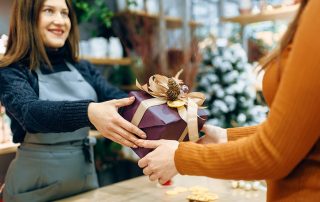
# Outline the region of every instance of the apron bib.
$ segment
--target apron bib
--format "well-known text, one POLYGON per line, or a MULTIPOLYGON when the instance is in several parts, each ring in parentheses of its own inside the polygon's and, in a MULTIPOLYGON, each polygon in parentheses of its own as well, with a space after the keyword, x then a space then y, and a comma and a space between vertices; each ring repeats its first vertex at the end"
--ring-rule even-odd
MULTIPOLYGON (((98 184, 97 178, 93 161, 93 152, 88 140, 89 127, 85 127, 72 132, 54 133, 34 133, 36 134, 27 133, 23 142, 17 152, 16 157, 11 163, 6 176, 4 195, 4 200, 9 202, 24 201, 50 201, 56 199, 62 198, 92 189, 97 188, 98 184)), ((46 75, 42 74, 38 68, 36 71, 38 76, 39 90, 39 99, 51 101, 74 101, 88 99, 97 101, 97 96, 95 90, 90 86, 72 64, 67 63, 70 70, 46 75)))

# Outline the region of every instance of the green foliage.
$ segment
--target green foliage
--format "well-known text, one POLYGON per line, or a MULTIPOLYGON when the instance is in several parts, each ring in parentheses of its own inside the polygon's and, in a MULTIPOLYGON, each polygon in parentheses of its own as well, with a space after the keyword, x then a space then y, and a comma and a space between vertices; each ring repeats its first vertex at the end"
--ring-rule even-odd
POLYGON ((135 83, 135 76, 131 68, 129 68, 125 66, 119 66, 111 69, 109 73, 108 80, 111 83, 117 86, 126 85, 131 85, 135 83))
POLYGON ((136 1, 134 0, 126 0, 127 5, 128 7, 133 6, 137 6, 138 5, 136 1))
POLYGON ((121 148, 123 147, 119 144, 111 141, 111 140, 103 138, 98 138, 97 141, 96 145, 94 147, 94 153, 95 165, 98 172, 101 172, 105 170, 112 170, 115 165, 115 163, 121 159, 122 157, 121 148))
POLYGON ((100 23, 106 27, 110 27, 112 23, 112 19, 114 15, 114 13, 109 9, 104 0, 94 0, 90 1, 86 0, 73 0, 73 5, 76 12, 79 23, 85 22, 89 22, 100 23))

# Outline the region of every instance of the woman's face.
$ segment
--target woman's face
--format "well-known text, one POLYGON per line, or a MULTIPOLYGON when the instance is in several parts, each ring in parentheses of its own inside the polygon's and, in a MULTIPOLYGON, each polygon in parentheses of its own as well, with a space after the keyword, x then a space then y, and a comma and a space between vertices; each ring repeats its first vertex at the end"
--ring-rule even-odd
POLYGON ((66 0, 45 0, 45 1, 40 11, 39 18, 38 27, 40 35, 45 47, 52 48, 59 48, 63 46, 68 37, 71 28, 71 24, 70 19, 68 15, 69 14, 69 10, 65 1, 66 0))

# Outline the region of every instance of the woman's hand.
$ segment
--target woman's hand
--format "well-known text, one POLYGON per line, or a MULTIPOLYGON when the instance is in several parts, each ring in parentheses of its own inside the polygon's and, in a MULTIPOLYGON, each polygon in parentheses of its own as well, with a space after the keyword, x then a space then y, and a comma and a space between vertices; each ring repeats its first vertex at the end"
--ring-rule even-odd
POLYGON ((90 103, 88 107, 88 116, 90 121, 103 136, 109 139, 122 145, 130 147, 137 148, 137 145, 134 143, 138 140, 137 136, 142 138, 146 138, 146 134, 141 130, 137 127, 120 116, 118 112, 118 108, 130 105, 134 102, 134 96, 129 98, 125 98, 117 100, 113 100, 100 103, 90 103))
POLYGON ((227 133, 226 129, 225 129, 211 125, 204 125, 201 131, 205 133, 205 136, 202 137, 196 142, 201 144, 218 143, 225 143, 228 141, 227 138, 227 133))
POLYGON ((175 166, 174 158, 175 152, 178 147, 179 143, 178 141, 168 140, 138 140, 137 142, 138 146, 146 148, 151 148, 156 149, 145 156, 145 157, 138 161, 139 168, 143 168, 143 173, 148 176, 151 181, 158 180, 160 184, 164 184, 178 173, 178 172, 175 166))

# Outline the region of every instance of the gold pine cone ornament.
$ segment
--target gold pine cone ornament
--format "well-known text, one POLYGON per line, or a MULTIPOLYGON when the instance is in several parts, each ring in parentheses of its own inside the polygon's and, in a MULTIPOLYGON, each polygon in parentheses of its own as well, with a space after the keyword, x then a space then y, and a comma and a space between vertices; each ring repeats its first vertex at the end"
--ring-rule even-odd
POLYGON ((180 95, 180 85, 177 83, 176 82, 173 78, 169 78, 168 81, 168 86, 169 88, 166 93, 167 97, 167 98, 169 101, 173 101, 177 100, 179 95, 180 95))
POLYGON ((167 103, 169 107, 176 108, 183 106, 187 103, 185 102, 187 101, 179 99, 186 93, 188 93, 188 88, 187 86, 178 84, 175 79, 171 78, 169 78, 168 81, 168 88, 169 88, 166 93, 167 97, 167 103))

